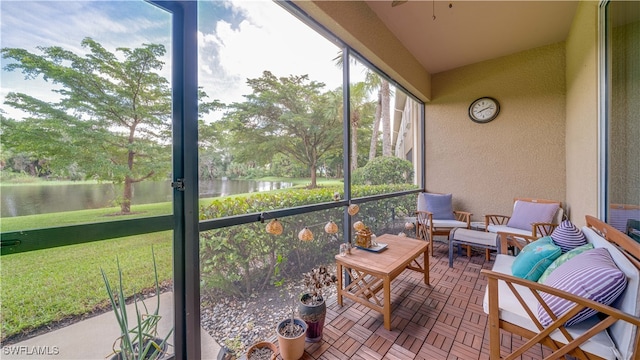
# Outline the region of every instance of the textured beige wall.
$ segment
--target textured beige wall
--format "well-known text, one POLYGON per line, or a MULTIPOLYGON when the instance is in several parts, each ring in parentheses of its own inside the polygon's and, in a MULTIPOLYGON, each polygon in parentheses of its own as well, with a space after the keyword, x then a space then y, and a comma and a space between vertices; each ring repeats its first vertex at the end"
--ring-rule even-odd
POLYGON ((585 225, 585 214, 598 216, 598 101, 598 67, 597 42, 598 6, 596 1, 582 1, 579 5, 566 44, 566 84, 567 89, 566 122, 566 190, 566 197, 569 208, 571 220, 578 225, 585 225))
POLYGON ((457 208, 472 212, 474 220, 482 220, 484 214, 510 214, 514 197, 533 197, 559 200, 565 203, 565 62, 564 43, 559 43, 467 66, 438 74, 432 76, 432 101, 426 105, 426 182, 428 191, 453 193, 457 208), (492 96, 500 102, 501 108, 499 116, 489 124, 476 124, 468 118, 468 107, 472 101, 483 96, 492 96))
POLYGON ((384 25, 374 12, 362 1, 305 1, 293 0, 295 4, 313 18, 332 32, 412 93, 423 101, 430 99, 430 75, 388 29, 384 25))

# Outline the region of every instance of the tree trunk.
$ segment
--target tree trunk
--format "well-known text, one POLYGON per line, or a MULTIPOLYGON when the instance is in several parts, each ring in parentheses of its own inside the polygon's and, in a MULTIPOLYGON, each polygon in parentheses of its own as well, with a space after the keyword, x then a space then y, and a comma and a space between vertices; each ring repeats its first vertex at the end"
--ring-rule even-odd
POLYGON ((386 80, 382 80, 381 84, 382 102, 382 116, 383 138, 383 156, 392 156, 391 145, 391 139, 390 116, 390 91, 389 84, 386 80))
POLYGON ((378 91, 378 101, 376 106, 376 110, 374 123, 372 131, 371 143, 370 147, 369 156, 369 160, 376 158, 377 144, 382 108, 382 95, 381 91, 378 91))
MULTIPOLYGON (((121 214, 129 214, 131 211, 132 187, 134 180, 130 175, 126 175, 124 185, 123 197, 121 205, 121 214)), ((129 174, 132 174, 132 169, 133 171, 135 153, 129 148, 128 153, 127 163, 129 174)), ((129 145, 133 144, 135 139, 134 135, 135 133, 135 126, 130 127, 130 132, 128 141, 129 145)))
POLYGON ((360 115, 358 111, 354 111, 351 117, 352 117, 351 122, 352 126, 351 141, 351 169, 352 171, 358 168, 358 153, 357 136, 357 132, 359 125, 360 115))
POLYGON ((124 214, 129 214, 131 210, 132 188, 133 181, 132 180, 129 176, 126 176, 124 184, 123 198, 121 204, 121 213, 124 214))
POLYGON ((313 189, 317 187, 316 170, 316 165, 315 163, 310 166, 311 185, 310 183, 309 188, 312 189, 313 189))

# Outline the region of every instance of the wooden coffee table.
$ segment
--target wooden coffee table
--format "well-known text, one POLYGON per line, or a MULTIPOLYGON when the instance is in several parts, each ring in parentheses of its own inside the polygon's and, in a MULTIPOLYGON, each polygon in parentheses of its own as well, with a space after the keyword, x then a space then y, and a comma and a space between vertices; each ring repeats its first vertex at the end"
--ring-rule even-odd
POLYGON ((335 256, 337 266, 338 284, 337 300, 339 305, 343 305, 343 296, 370 308, 383 314, 384 320, 384 326, 387 330, 391 330, 391 281, 406 269, 410 269, 424 274, 424 283, 429 285, 429 269, 428 242, 400 236, 386 234, 377 237, 376 242, 388 244, 387 248, 380 252, 373 252, 356 248, 352 249, 350 254, 343 256, 339 255, 335 256), (343 271, 347 271, 351 279, 351 283, 343 285, 343 271), (423 254, 422 265, 417 259, 423 254))

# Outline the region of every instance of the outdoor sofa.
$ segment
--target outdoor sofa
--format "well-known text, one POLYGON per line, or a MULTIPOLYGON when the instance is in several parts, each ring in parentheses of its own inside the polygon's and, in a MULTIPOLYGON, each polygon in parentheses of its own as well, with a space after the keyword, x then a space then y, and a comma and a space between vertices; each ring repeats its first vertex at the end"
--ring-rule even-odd
MULTIPOLYGON (((496 257, 492 270, 482 270, 488 281, 483 306, 489 318, 490 359, 504 359, 518 358, 531 347, 540 343, 553 350, 550 359, 563 358, 566 353, 579 359, 640 359, 639 341, 640 309, 639 299, 640 285, 640 245, 613 227, 591 216, 586 216, 587 225, 581 229, 588 244, 582 245, 588 247, 593 246, 592 250, 583 252, 558 266, 541 283, 514 276, 512 272, 516 257, 508 254, 509 246, 518 246, 523 251, 522 245, 507 234, 500 233, 500 253, 496 257), (597 293, 603 289, 597 289, 588 296, 598 301, 586 299, 582 287, 588 287, 592 281, 600 276, 598 271, 615 271, 615 267, 624 274, 606 275, 605 280, 619 279, 625 283, 623 288, 614 284, 607 284, 606 289, 619 289, 610 305, 601 304, 607 295, 597 293), (514 341, 510 354, 501 354, 501 330, 521 335, 525 341, 518 347, 514 341), (616 266, 602 269, 589 257, 605 255, 606 251, 616 266), (583 279, 572 278, 568 274, 579 274, 583 279), (593 316, 584 313, 590 309, 597 314, 593 316), (572 325, 581 316, 585 319, 572 325)), ((531 237, 526 239, 532 242, 539 239, 531 237)))

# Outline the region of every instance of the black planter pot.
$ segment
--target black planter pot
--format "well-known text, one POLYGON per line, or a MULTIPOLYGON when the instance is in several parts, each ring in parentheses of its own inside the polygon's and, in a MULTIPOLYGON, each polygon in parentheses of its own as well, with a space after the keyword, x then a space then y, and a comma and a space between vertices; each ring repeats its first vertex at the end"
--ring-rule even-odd
POLYGON ((326 314, 326 303, 322 298, 320 302, 314 305, 305 303, 311 301, 311 295, 305 294, 300 298, 299 311, 300 317, 304 320, 307 325, 306 338, 305 337, 306 342, 313 342, 311 343, 319 342, 322 338, 324 325, 326 314))
MULTIPOLYGON (((155 351, 155 347, 151 347, 144 359, 149 360, 163 359, 166 358, 168 345, 164 339, 158 338, 152 338, 154 339, 145 340, 144 346, 149 345, 149 342, 153 341, 160 347, 161 351, 154 356, 153 355, 155 351)), ((123 357, 121 353, 116 353, 118 354, 113 355, 110 360, 123 360, 123 357)), ((139 350, 138 342, 133 344, 134 352, 139 350)))

